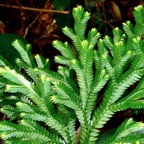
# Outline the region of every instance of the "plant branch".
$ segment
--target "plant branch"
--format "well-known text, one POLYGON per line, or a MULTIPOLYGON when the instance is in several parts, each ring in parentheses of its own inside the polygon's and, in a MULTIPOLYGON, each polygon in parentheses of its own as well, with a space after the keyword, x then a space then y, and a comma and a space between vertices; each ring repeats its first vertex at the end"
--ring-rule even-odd
POLYGON ((77 130, 76 134, 77 132, 76 140, 76 144, 78 144, 80 139, 81 129, 81 125, 77 130))
POLYGON ((53 10, 49 9, 44 9, 34 8, 21 6, 20 8, 20 6, 12 5, 0 4, 0 7, 3 7, 17 9, 21 9, 29 11, 36 11, 41 12, 54 13, 65 14, 69 14, 69 11, 53 10))

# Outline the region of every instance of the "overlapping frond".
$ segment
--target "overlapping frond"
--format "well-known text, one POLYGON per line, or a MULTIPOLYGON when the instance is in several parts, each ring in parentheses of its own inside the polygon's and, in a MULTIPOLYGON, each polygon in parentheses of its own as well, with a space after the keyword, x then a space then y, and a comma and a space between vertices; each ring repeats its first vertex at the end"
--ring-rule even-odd
POLYGON ((41 56, 37 54, 35 57, 35 58, 38 68, 49 68, 50 64, 49 63, 49 59, 45 59, 41 56))
POLYGON ((142 136, 135 136, 138 135, 141 130, 144 130, 144 124, 140 122, 135 122, 131 119, 126 120, 124 123, 121 124, 121 125, 116 131, 114 135, 109 138, 106 143, 106 144, 113 143, 127 142, 131 142, 129 143, 139 141, 139 138, 142 136), (131 140, 130 138, 132 137, 133 135, 133 137, 131 140), (130 134, 130 137, 129 136, 130 134))
POLYGON ((10 105, 4 105, 1 109, 1 112, 5 114, 6 115, 8 115, 6 116, 12 120, 20 118, 19 113, 20 115, 20 110, 13 106, 11 106, 9 102, 8 104, 10 105))
POLYGON ((25 61, 29 66, 33 66, 34 62, 34 60, 31 53, 31 45, 29 44, 25 44, 23 43, 19 40, 15 40, 12 44, 14 48, 18 51, 20 55, 24 62, 25 61))
POLYGON ((43 128, 37 123, 33 122, 35 121, 22 120, 20 124, 19 125, 15 124, 10 123, 12 122, 5 121, 1 122, 0 126, 1 128, 0 132, 1 131, 3 131, 3 134, 2 132, 1 137, 5 140, 12 141, 10 142, 15 142, 15 138, 20 140, 21 142, 25 142, 29 140, 29 141, 33 140, 37 143, 47 143, 51 142, 56 143, 62 143, 62 139, 61 139, 54 134, 47 131, 43 128))

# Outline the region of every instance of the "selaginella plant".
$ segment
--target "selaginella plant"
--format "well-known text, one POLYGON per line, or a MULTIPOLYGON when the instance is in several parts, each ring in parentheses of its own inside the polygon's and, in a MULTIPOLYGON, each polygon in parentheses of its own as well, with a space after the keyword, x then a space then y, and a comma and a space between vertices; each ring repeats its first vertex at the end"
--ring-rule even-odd
POLYGON ((101 144, 128 143, 143 143, 144 139, 143 131, 144 129, 144 124, 141 122, 136 122, 131 118, 124 121, 119 127, 114 129, 112 134, 109 133, 109 137, 103 137, 101 130, 105 125, 113 116, 116 112, 131 109, 144 109, 144 78, 144 42, 142 38, 144 34, 144 10, 143 6, 137 6, 134 11, 135 25, 128 21, 123 24, 123 31, 118 28, 113 29, 113 37, 105 36, 103 39, 98 31, 94 27, 86 34, 87 23, 90 18, 90 14, 84 10, 80 5, 72 10, 72 12, 74 19, 74 29, 67 27, 63 28, 63 33, 71 39, 73 43, 63 42, 56 40, 53 42, 53 46, 62 54, 55 57, 55 60, 59 65, 56 72, 50 69, 50 64, 49 59, 45 59, 39 55, 33 56, 31 52, 31 46, 23 43, 17 39, 12 44, 19 53, 21 57, 17 58, 16 61, 17 66, 11 66, 4 58, 0 57, 0 75, 1 79, 0 83, 1 93, 0 104, 1 108, 1 112, 7 116, 7 119, 0 122, 0 136, 4 143, 13 144, 96 144, 103 143, 101 144))

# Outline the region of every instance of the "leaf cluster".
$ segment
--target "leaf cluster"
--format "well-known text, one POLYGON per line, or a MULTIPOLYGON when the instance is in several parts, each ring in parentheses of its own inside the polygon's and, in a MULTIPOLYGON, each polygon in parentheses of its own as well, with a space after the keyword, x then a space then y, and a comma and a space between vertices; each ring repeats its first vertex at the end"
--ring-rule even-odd
MULTIPOLYGON (((123 23, 123 28, 124 32, 118 28, 113 29, 113 37, 105 36, 103 39, 97 29, 93 28, 86 34, 87 23, 90 18, 90 13, 84 11, 83 7, 79 6, 74 8, 72 13, 74 18, 74 29, 67 27, 63 28, 63 33, 72 40, 72 46, 67 42, 62 42, 57 40, 53 42, 53 47, 60 51, 61 55, 56 56, 55 60, 59 65, 57 72, 50 70, 50 64, 49 59, 45 59, 38 54, 33 57, 31 51, 31 47, 29 44, 25 44, 18 40, 15 40, 12 44, 19 54, 21 56, 15 60, 18 68, 11 67, 4 58, 0 57, 0 80, 1 95, 0 100, 1 112, 5 114, 9 119, 0 122, 0 136, 5 142, 10 144, 12 143, 19 144, 26 143, 37 144, 41 143, 60 144, 93 144, 98 143, 99 139, 100 131, 116 112, 128 109, 140 109, 144 108, 144 103, 143 99, 144 93, 144 81, 143 77, 144 73, 144 44, 142 37, 144 34, 144 8, 141 6, 136 7, 134 12, 135 22, 136 22, 134 26, 129 22, 123 23)), ((113 143, 130 143, 143 142, 144 138, 141 132, 144 130, 144 124, 140 122, 135 122, 131 119, 127 119, 104 143, 106 144, 113 143)))

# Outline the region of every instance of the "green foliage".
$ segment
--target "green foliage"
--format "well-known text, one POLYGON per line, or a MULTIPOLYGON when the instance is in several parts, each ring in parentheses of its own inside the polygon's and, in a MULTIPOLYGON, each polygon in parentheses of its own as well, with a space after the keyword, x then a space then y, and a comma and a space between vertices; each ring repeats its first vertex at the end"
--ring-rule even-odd
POLYGON ((15 65, 15 60, 18 56, 19 58, 19 52, 18 54, 17 50, 15 50, 11 44, 15 39, 18 39, 22 41, 26 44, 27 42, 26 43, 25 39, 18 35, 14 34, 10 34, 12 33, 8 34, 0 34, 0 55, 2 55, 6 60, 7 58, 7 60, 10 64, 15 65))
MULTIPOLYGON (((59 64, 57 72, 50 70, 50 64, 48 58, 46 60, 39 55, 33 57, 31 53, 31 45, 22 43, 20 40, 15 40, 12 45, 19 52, 19 56, 16 60, 19 69, 15 69, 8 66, 6 60, 0 58, 1 97, 0 98, 1 112, 7 115, 8 119, 0 122, 0 136, 4 141, 5 143, 14 144, 32 143, 33 144, 43 144, 47 143, 54 144, 91 144, 100 143, 100 131, 116 112, 128 109, 140 109, 144 108, 144 103, 143 99, 144 89, 144 53, 143 49, 144 45, 142 38, 144 34, 144 21, 143 17, 144 13, 144 8, 141 6, 136 7, 134 13, 136 23, 134 27, 130 22, 123 23, 124 32, 118 28, 113 29, 113 37, 105 36, 104 38, 100 38, 100 34, 94 27, 85 35, 88 20, 90 19, 90 14, 84 10, 81 6, 73 9, 74 25, 74 29, 67 27, 63 28, 63 33, 71 39, 73 45, 71 45, 67 42, 62 42, 57 40, 53 42, 53 46, 60 51, 61 55, 55 57, 55 61, 59 64), (7 99, 10 101, 6 103, 7 99)), ((120 127, 113 131, 113 134, 108 137, 106 141, 102 140, 104 144, 115 143, 130 143, 143 142, 144 138, 142 132, 144 129, 144 124, 140 122, 136 122, 131 119, 128 119, 122 123, 120 127)))

